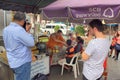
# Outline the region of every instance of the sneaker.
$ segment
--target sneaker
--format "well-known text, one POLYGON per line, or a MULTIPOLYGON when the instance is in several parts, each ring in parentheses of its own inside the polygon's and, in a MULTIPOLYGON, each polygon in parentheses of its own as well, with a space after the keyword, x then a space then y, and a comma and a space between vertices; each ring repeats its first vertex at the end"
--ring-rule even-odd
POLYGON ((114 58, 115 58, 115 56, 111 57, 114 58))
POLYGON ((107 55, 110 57, 111 57, 111 55, 107 55))
POLYGON ((118 58, 115 58, 115 60, 118 60, 118 58))

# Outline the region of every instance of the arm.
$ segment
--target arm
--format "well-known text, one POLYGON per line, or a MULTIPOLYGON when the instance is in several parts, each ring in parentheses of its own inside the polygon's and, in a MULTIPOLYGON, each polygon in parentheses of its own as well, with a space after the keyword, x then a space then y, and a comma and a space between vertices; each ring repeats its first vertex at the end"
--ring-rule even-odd
POLYGON ((95 50, 93 40, 89 42, 88 45, 85 50, 82 54, 82 60, 86 61, 87 60, 88 60, 95 50))
POLYGON ((61 34, 60 39, 61 41, 65 42, 65 40, 61 34))
POLYGON ((35 46, 34 45, 34 40, 32 35, 28 33, 24 30, 21 30, 17 33, 19 34, 14 34, 18 37, 16 39, 20 42, 26 46, 31 47, 35 46))
POLYGON ((56 39, 56 36, 54 35, 52 35, 53 40, 57 42, 61 43, 65 45, 66 43, 63 41, 56 39))
POLYGON ((83 52, 82 55, 82 59, 83 61, 87 61, 89 58, 90 57, 87 53, 83 52))

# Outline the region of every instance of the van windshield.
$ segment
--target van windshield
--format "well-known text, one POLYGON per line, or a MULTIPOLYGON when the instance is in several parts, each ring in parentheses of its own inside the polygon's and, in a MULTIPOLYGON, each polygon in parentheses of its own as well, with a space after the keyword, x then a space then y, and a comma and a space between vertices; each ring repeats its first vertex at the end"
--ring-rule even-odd
POLYGON ((62 25, 61 28, 62 29, 64 29, 62 25))
MULTIPOLYGON (((46 25, 46 28, 54 28, 56 26, 52 25, 46 25)), ((64 29, 64 26, 60 26, 60 29, 64 29)))
POLYGON ((46 28, 51 28, 51 26, 46 26, 46 28))
POLYGON ((53 28, 55 27, 54 25, 53 28))

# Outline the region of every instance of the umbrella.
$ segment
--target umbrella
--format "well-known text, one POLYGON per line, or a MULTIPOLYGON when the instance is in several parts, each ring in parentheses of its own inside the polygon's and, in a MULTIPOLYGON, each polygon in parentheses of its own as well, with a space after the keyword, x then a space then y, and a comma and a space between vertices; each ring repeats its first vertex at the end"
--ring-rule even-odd
POLYGON ((51 3, 55 1, 56 0, 0 0, 0 9, 7 10, 20 11, 30 13, 39 13, 42 12, 38 10, 38 9, 46 6, 51 3))
POLYGON ((44 16, 45 17, 48 19, 58 19, 56 18, 63 19, 68 19, 72 21, 74 21, 79 20, 77 21, 84 20, 88 20, 96 18, 100 19, 104 19, 110 22, 119 22, 120 20, 119 21, 120 15, 119 16, 120 8, 120 0, 113 0, 115 1, 111 0, 58 0, 54 2, 46 7, 43 8, 42 13, 44 16))

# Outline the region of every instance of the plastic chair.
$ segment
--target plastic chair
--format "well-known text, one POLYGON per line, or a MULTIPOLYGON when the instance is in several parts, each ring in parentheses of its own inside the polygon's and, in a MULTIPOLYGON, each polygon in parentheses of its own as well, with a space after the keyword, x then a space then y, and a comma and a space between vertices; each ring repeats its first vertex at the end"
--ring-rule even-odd
POLYGON ((78 58, 80 54, 80 52, 79 52, 75 54, 71 60, 70 63, 67 63, 65 58, 65 60, 62 64, 62 68, 61 75, 63 75, 64 66, 66 65, 71 66, 72 66, 74 74, 74 77, 77 78, 77 73, 79 76, 80 72, 79 71, 78 58), (74 64, 73 63, 73 62, 76 57, 76 60, 74 64))
POLYGON ((0 53, 4 52, 5 50, 6 49, 2 46, 0 46, 0 53))

